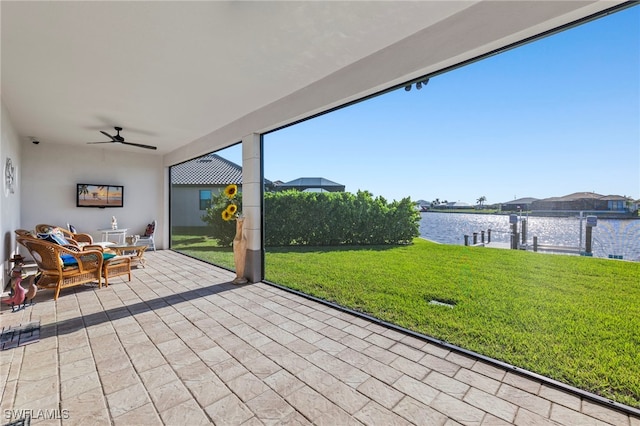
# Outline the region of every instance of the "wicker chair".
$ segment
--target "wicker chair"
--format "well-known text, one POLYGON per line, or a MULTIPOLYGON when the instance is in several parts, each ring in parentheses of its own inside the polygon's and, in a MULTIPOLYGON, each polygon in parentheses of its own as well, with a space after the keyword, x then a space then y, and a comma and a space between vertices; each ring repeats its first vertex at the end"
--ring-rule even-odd
POLYGON ((102 284, 103 253, 99 250, 90 250, 76 251, 57 244, 28 236, 18 236, 16 241, 27 249, 37 264, 42 274, 37 283, 39 288, 54 289, 54 300, 57 300, 61 289, 96 281, 101 288, 102 284), (62 259, 63 253, 68 258, 78 263, 65 266, 62 259))
POLYGON ((17 237, 22 237, 20 236, 27 237, 36 237, 33 232, 25 229, 16 229, 14 232, 16 233, 17 237))

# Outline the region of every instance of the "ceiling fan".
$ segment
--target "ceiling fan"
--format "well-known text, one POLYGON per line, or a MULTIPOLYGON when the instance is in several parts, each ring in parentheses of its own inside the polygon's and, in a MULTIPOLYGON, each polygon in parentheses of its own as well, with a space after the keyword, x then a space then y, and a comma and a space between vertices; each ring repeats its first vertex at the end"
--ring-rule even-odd
POLYGON ((103 134, 111 139, 110 141, 98 142, 88 142, 88 144, 114 143, 118 143, 126 145, 136 146, 137 147, 155 150, 157 149, 157 147, 138 143, 127 142, 123 136, 120 136, 120 131, 123 131, 122 127, 114 127, 117 133, 115 136, 109 134, 104 131, 99 132, 103 134))

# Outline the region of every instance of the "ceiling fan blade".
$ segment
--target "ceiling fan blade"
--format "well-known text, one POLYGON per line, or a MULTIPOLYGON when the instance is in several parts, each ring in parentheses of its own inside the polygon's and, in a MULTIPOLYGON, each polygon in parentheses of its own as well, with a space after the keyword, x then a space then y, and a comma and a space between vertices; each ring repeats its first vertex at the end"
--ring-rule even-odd
POLYGON ((158 148, 154 146, 153 146, 135 143, 126 142, 126 141, 119 142, 127 145, 136 146, 142 148, 150 149, 155 150, 158 148))
POLYGON ((113 136, 103 131, 101 131, 99 132, 110 138, 112 141, 117 142, 118 140, 113 136))
POLYGON ((98 144, 109 143, 113 143, 116 141, 103 141, 101 142, 87 142, 87 144, 98 144))

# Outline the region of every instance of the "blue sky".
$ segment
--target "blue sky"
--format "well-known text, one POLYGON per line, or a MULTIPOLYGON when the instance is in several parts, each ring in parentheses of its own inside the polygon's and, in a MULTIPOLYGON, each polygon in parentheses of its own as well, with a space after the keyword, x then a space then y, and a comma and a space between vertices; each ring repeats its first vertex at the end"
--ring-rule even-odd
POLYGON ((543 198, 584 191, 640 197, 640 5, 433 78, 423 90, 397 90, 266 135, 264 151, 265 177, 272 180, 290 181, 299 177, 322 177, 346 185, 346 191, 367 190, 390 201, 409 196, 413 199, 458 201, 473 203, 482 195, 490 203, 499 203, 523 197, 543 198))

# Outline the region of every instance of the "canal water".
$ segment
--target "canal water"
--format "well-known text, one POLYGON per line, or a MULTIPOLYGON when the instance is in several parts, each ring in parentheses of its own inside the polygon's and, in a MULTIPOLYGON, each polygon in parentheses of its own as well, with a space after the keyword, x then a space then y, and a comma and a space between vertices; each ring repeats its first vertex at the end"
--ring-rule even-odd
MULTIPOLYGON (((510 232, 509 215, 462 214, 454 213, 422 212, 419 231, 421 237, 444 244, 464 244, 464 235, 468 235, 471 243, 473 233, 477 232, 479 242, 481 231, 491 230, 491 238, 492 242, 510 243, 510 232)), ((626 260, 640 261, 640 220, 599 219, 597 221, 597 226, 593 228, 593 257, 621 256, 626 260)), ((585 247, 586 219, 580 220, 577 216, 564 218, 550 217, 527 217, 523 215, 528 221, 527 232, 527 243, 532 247, 534 235, 538 237, 538 244, 545 245, 576 247, 585 247)))

